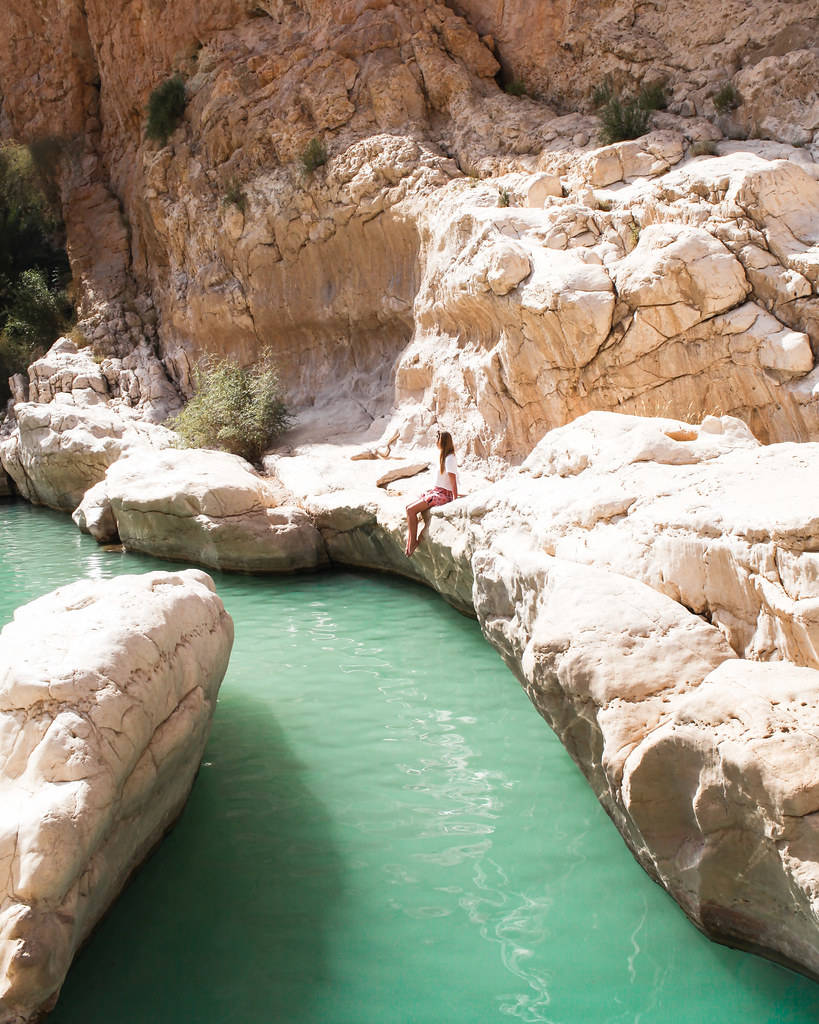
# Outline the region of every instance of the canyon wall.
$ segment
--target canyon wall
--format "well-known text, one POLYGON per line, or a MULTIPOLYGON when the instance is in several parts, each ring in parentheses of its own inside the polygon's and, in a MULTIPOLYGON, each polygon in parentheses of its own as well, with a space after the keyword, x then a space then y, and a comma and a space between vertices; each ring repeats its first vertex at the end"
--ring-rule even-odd
POLYGON ((702 5, 643 7, 561 3, 447 6, 418 0, 330 3, 216 2, 166 7, 143 0, 67 0, 56 13, 20 0, 9 0, 0 45, 1 126, 20 140, 35 143, 59 180, 83 333, 99 357, 130 360, 137 383, 121 389, 122 398, 158 420, 193 387, 191 369, 207 352, 251 363, 264 347, 273 350, 293 405, 325 436, 373 421, 408 438, 440 421, 456 427, 467 452, 519 462, 548 429, 594 408, 684 416, 697 412, 741 415, 763 441, 817 437, 814 359, 819 349, 816 159, 819 145, 810 4, 722 6, 716 21, 702 5), (641 140, 600 147, 588 95, 606 74, 624 92, 663 77, 668 83, 669 108, 652 114, 651 132, 641 140), (150 92, 176 74, 184 79, 186 112, 165 146, 144 136, 150 92), (325 146, 328 162, 306 170, 302 157, 313 139, 325 146), (713 93, 730 80, 737 98, 722 115, 714 106, 713 93), (520 77, 532 95, 510 96, 499 83, 520 77), (705 294, 713 272, 720 278, 718 297, 705 294), (174 388, 157 388, 159 371, 169 374, 174 388))

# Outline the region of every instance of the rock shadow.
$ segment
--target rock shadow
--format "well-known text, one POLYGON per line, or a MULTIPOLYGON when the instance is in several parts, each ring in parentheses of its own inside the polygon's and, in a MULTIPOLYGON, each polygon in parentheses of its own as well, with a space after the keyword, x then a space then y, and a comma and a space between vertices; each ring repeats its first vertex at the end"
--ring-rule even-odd
POLYGON ((342 865, 327 810, 305 782, 306 768, 293 753, 282 730, 265 703, 232 696, 220 704, 201 771, 180 822, 134 878, 75 960, 48 1024, 99 1024, 116 1020, 118 1024, 228 1024, 268 1024, 273 1020, 311 1019, 310 1004, 330 983, 327 937, 342 884, 342 865))

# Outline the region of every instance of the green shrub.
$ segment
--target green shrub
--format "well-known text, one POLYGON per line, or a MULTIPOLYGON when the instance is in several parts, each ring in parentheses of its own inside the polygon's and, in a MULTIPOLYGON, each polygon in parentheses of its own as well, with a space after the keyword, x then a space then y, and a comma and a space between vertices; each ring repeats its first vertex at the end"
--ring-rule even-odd
POLYGON ((726 82, 713 96, 714 105, 718 113, 723 114, 728 112, 739 106, 741 101, 738 93, 732 82, 726 82))
POLYGON ((71 309, 62 287, 70 275, 64 244, 63 227, 42 185, 41 175, 29 147, 9 142, 0 145, 0 409, 9 396, 7 377, 22 371, 54 341, 69 320, 71 309))
POLYGON ((23 271, 12 290, 3 333, 7 339, 29 351, 44 350, 53 343, 66 325, 71 313, 71 307, 65 293, 55 285, 50 286, 41 270, 34 268, 23 271))
POLYGON ((238 179, 234 178, 228 182, 223 199, 223 205, 235 205, 244 214, 247 204, 247 198, 241 185, 238 179))
POLYGON ((169 138, 177 128, 184 114, 186 102, 184 80, 177 74, 156 87, 150 95, 147 108, 148 118, 146 129, 146 136, 163 147, 167 144, 169 138))
POLYGON ((661 81, 656 82, 643 85, 638 96, 638 103, 641 108, 647 111, 659 110, 663 110, 667 108, 667 99, 665 91, 665 83, 661 81))
POLYGON ((715 142, 711 140, 701 140, 692 144, 689 151, 690 156, 694 157, 707 155, 710 156, 716 155, 717 151, 715 142))
POLYGON ((506 93, 513 96, 519 97, 526 94, 526 87, 524 82, 519 79, 513 79, 506 84, 504 88, 506 93))
POLYGON ((308 144, 302 153, 300 159, 303 170, 306 175, 312 174, 318 167, 327 163, 328 157, 328 153, 325 144, 319 138, 314 137, 308 144))
POLYGON ((240 367, 228 359, 212 360, 196 371, 196 394, 179 414, 169 424, 181 437, 188 447, 216 448, 236 454, 252 462, 258 462, 264 453, 291 422, 283 397, 278 375, 269 353, 265 352, 254 368, 240 367))
POLYGON ((63 227, 40 183, 40 177, 31 153, 27 147, 11 143, 0 144, 0 329, 13 290, 22 271, 33 267, 42 270, 48 279, 69 277, 69 266, 64 246, 63 227))
POLYGON ((498 205, 503 208, 509 207, 511 204, 511 199, 510 192, 504 188, 499 188, 498 193, 498 205))
POLYGON ((635 139, 645 134, 648 128, 649 111, 642 107, 637 99, 629 98, 622 100, 616 96, 612 96, 600 110, 601 126, 598 133, 599 140, 605 144, 609 144, 629 139, 635 139))

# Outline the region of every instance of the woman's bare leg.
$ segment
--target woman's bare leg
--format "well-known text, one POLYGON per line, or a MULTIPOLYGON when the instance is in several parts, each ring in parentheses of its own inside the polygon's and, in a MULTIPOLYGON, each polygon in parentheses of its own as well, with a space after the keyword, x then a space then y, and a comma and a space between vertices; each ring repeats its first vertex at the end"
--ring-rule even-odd
POLYGON ((418 525, 418 515, 430 507, 429 503, 422 499, 406 507, 408 527, 408 537, 405 552, 408 557, 412 556, 418 545, 418 539, 417 535, 418 525))

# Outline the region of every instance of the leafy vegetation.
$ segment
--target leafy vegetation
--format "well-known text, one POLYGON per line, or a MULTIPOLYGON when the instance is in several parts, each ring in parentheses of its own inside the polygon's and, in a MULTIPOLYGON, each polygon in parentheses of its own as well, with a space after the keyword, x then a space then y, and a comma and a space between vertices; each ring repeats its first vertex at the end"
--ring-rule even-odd
POLYGON ((223 198, 224 205, 234 205, 244 214, 247 204, 247 199, 242 186, 238 179, 232 178, 228 183, 223 198))
POLYGON ((639 106, 646 111, 663 110, 667 108, 668 102, 665 90, 665 83, 661 81, 645 84, 641 88, 637 100, 639 106))
POLYGON ((728 112, 739 106, 741 101, 738 93, 732 82, 726 82, 713 96, 714 105, 718 113, 723 114, 728 112))
POLYGON ((511 206, 511 196, 508 190, 504 188, 499 188, 498 193, 498 206, 504 208, 511 206))
POLYGON ((278 374, 269 352, 265 351, 254 368, 240 367, 229 359, 211 360, 195 372, 197 393, 169 425, 178 433, 188 447, 216 448, 236 454, 252 462, 258 462, 291 421, 283 396, 278 374))
POLYGON ((593 88, 591 99, 593 105, 595 109, 599 109, 609 103, 614 96, 614 91, 612 81, 608 76, 593 88))
POLYGON ((155 88, 150 95, 147 108, 148 118, 146 129, 146 136, 163 147, 167 144, 169 138, 179 125, 185 110, 186 102, 184 81, 178 73, 155 88))
POLYGON ((606 77, 592 91, 591 100, 594 107, 598 110, 601 123, 598 133, 600 141, 606 144, 637 138, 645 134, 648 129, 650 113, 655 110, 661 110, 667 108, 667 99, 664 82, 660 81, 644 84, 636 96, 619 96, 610 78, 606 77))
POLYGON ((649 111, 640 105, 639 100, 633 97, 622 100, 616 96, 612 96, 606 104, 601 108, 599 113, 601 124, 598 134, 600 141, 605 144, 609 144, 625 140, 638 138, 648 131, 649 111))
POLYGON ((327 163, 328 157, 328 153, 325 144, 321 139, 314 137, 308 144, 303 151, 301 155, 300 160, 303 170, 306 175, 311 175, 318 167, 327 163))
POLYGON ((526 87, 524 82, 519 79, 514 79, 505 84, 505 92, 510 95, 518 97, 526 95, 526 87))
POLYGON ((64 246, 63 228, 43 187, 42 168, 36 165, 29 148, 11 143, 0 146, 0 404, 10 397, 6 378, 15 373, 24 372, 30 363, 44 352, 67 325, 71 316, 71 306, 63 288, 71 276, 64 246))

